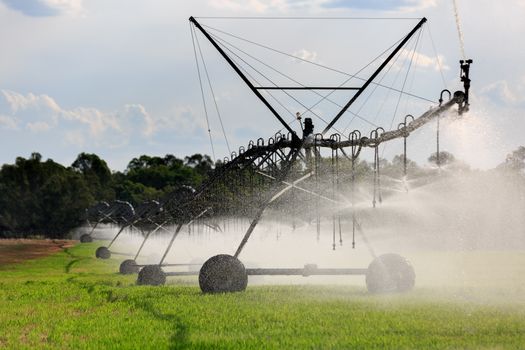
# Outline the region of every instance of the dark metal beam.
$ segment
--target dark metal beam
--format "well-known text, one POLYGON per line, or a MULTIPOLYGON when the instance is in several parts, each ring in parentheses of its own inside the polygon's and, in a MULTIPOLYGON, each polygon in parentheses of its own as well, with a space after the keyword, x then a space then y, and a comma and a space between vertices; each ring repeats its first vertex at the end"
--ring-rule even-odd
MULTIPOLYGON (((364 275, 368 272, 366 268, 324 268, 310 267, 306 266, 305 268, 246 268, 246 275, 272 275, 276 276, 278 275, 285 276, 296 275, 305 277, 317 275, 330 275, 334 276, 339 275, 364 275)), ((199 271, 176 271, 172 272, 165 272, 166 276, 192 276, 199 275, 199 271)))
POLYGON ((203 28, 195 19, 193 16, 189 18, 189 21, 195 25, 210 42, 221 55, 235 71, 252 91, 274 115, 279 121, 294 137, 295 141, 299 141, 299 139, 292 129, 284 120, 268 101, 266 100, 250 81, 217 43, 203 28))
POLYGON ((424 16, 418 23, 411 31, 399 44, 372 75, 369 78, 357 92, 342 109, 325 128, 322 132, 323 135, 330 129, 354 102, 364 91, 368 86, 377 76, 385 67, 390 61, 408 41, 420 28, 427 20, 424 16))
POLYGON ((272 86, 270 87, 255 87, 256 90, 359 90, 362 88, 360 87, 329 87, 331 86, 324 87, 316 86, 310 87, 304 86, 292 87, 272 86))
POLYGON ((248 275, 298 275, 306 277, 314 275, 364 275, 368 272, 366 268, 326 268, 308 267, 303 268, 247 268, 246 271, 248 275))

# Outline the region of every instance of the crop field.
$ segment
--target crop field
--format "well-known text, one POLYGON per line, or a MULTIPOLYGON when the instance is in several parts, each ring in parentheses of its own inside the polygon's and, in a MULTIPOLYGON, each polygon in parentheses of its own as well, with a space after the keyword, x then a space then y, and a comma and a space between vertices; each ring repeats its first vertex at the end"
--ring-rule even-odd
POLYGON ((453 349, 457 348, 490 349, 522 349, 525 345, 525 285, 523 278, 525 259, 524 253, 500 253, 499 257, 477 254, 474 259, 502 259, 511 257, 511 265, 517 269, 514 280, 507 285, 495 282, 493 288, 466 286, 446 287, 417 285, 412 293, 392 295, 369 295, 364 285, 267 285, 251 286, 243 293, 212 295, 201 294, 196 278, 171 278, 168 285, 160 287, 135 286, 136 276, 117 275, 119 260, 100 261, 92 257, 99 242, 74 246, 46 257, 0 267, 0 348, 13 349, 35 348, 50 349, 100 349, 104 348, 143 349, 211 348, 246 349, 290 348, 325 349, 343 348, 348 349, 453 349))

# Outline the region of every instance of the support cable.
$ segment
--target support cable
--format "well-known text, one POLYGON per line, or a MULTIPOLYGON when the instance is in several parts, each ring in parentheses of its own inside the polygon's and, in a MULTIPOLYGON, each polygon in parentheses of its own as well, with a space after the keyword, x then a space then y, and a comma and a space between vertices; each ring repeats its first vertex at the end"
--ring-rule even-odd
MULTIPOLYGON (((221 30, 213 27, 208 26, 203 24, 202 26, 212 30, 251 44, 272 51, 301 61, 307 63, 338 73, 344 75, 357 79, 358 80, 365 81, 368 80, 363 78, 356 76, 358 75, 348 73, 338 69, 333 68, 293 55, 253 41, 221 30)), ((429 102, 434 103, 435 101, 427 98, 410 93, 406 92, 373 82, 370 83, 384 88, 408 95, 409 96, 423 100, 429 102)), ((395 44, 399 43, 402 39, 399 39, 395 44)))
MULTIPOLYGON (((438 66, 441 77, 443 83, 443 87, 445 90, 447 86, 442 67, 436 47, 431 32, 430 25, 429 23, 427 29, 431 43, 438 66)), ((436 120, 436 163, 439 170, 441 169, 440 158, 440 115, 437 115, 436 120)), ((440 104, 443 102, 440 96, 440 104)))
MULTIPOLYGON (((382 112, 390 97, 390 96, 394 90, 388 90, 387 95, 383 100, 373 120, 375 122, 379 117, 379 116, 382 112)), ((400 74, 401 76, 402 69, 399 69, 396 74, 391 84, 393 87, 397 82, 398 81, 400 74)), ((397 58, 396 61, 397 63, 397 58)))
MULTIPOLYGON (((247 65, 253 70, 263 77, 270 83, 275 86, 277 86, 277 84, 263 74, 230 49, 226 47, 223 47, 227 50, 233 55, 239 59, 247 65)), ((288 92, 284 90, 281 91, 284 93, 293 100, 304 108, 309 108, 288 92)), ((328 124, 328 122, 323 118, 316 113, 312 111, 309 112, 311 113, 325 123, 328 124)), ((254 76, 249 76, 258 84, 260 83, 252 77, 254 76)), ((267 91, 265 92, 271 95, 276 101, 277 99, 267 91)), ((340 131, 334 128, 337 132, 341 133, 340 131)), ((243 70, 246 72, 245 68, 243 70)))
MULTIPOLYGON (((388 68, 383 74, 379 81, 380 84, 386 76, 387 76, 390 71, 395 65, 397 61, 401 55, 401 50, 396 56, 388 68)), ((379 85, 376 84, 370 93, 360 107, 356 113, 356 116, 366 104, 370 98, 375 92, 379 86, 379 85)), ((343 133, 345 133, 348 128, 349 128, 351 124, 355 119, 355 117, 349 121, 349 122, 345 128, 344 127, 343 133)), ((388 93, 387 98, 384 99, 381 106, 380 110, 381 110, 392 90, 388 90, 388 93)), ((371 123, 377 128, 379 127, 374 124, 374 123, 378 116, 380 112, 381 111, 379 111, 374 118, 374 119, 371 123)), ((397 82, 397 78, 396 78, 393 83, 394 85, 396 80, 397 82)), ((411 38, 409 42, 410 42, 414 39, 412 38, 411 38)), ((394 44, 395 45, 398 43, 394 44)))
MULTIPOLYGON (((199 40, 197 35, 195 35, 195 39, 197 43, 197 47, 201 58, 208 83, 213 99, 216 111, 216 112, 218 116, 222 131, 228 151, 231 155, 231 151, 228 139, 224 127, 221 115, 218 107, 217 102, 211 82, 207 68, 202 52, 199 40)), ((195 31, 195 27, 192 27, 192 30, 195 31)))
MULTIPOLYGON (((418 49, 417 45, 416 43, 415 52, 415 60, 414 65, 415 69, 412 70, 411 75, 410 81, 408 85, 408 90, 412 90, 414 82, 416 75, 416 69, 418 65, 420 55, 418 49)), ((407 114, 409 99, 405 99, 404 104, 403 114, 407 114)), ((421 32, 421 36, 423 36, 423 32, 421 32)), ((421 49, 422 45, 418 48, 420 49, 421 49)))
MULTIPOLYGON (((307 86, 284 73, 269 65, 257 58, 224 39, 213 34, 212 35, 213 38, 222 43, 228 45, 263 65, 275 72, 297 84, 303 87, 307 86)), ((316 90, 308 90, 320 97, 322 97, 322 100, 316 104, 316 105, 325 99, 329 102, 340 108, 344 107, 331 99, 327 98, 329 96, 324 96, 316 90)), ((348 111, 356 117, 373 126, 377 128, 377 126, 358 114, 351 111, 348 111)), ((316 106, 314 105, 301 114, 302 116, 311 109, 316 106)), ((339 87, 343 85, 337 86, 339 87)), ((374 87, 377 88, 377 86, 374 87)))
POLYGON ((430 24, 428 24, 426 28, 430 39, 434 54, 435 55, 440 74, 443 84, 443 85, 444 90, 447 86, 443 71, 443 68, 434 42, 433 37, 431 33, 430 24))
MULTIPOLYGON (((290 110, 278 99, 271 93, 267 91, 265 93, 267 94, 274 100, 293 117, 292 121, 296 120, 296 115, 290 110)), ((243 72, 256 83, 259 84, 259 81, 250 74, 243 66, 239 65, 239 62, 235 61, 236 60, 232 58, 232 62, 233 60, 243 72)), ((225 49, 237 57, 238 57, 236 54, 227 48, 225 49)), ((283 131, 283 128, 279 129, 283 131)), ((264 75, 262 76, 267 79, 264 75)))
MULTIPOLYGON (((412 65, 419 41, 421 34, 421 30, 420 30, 412 52, 412 53, 407 70, 407 72, 405 75, 402 86, 401 91, 405 91, 404 90, 408 76, 410 72, 412 65)), ((394 120, 397 113, 400 102, 402 97, 402 93, 400 93, 393 115, 393 117, 390 124, 389 130, 391 130, 393 125, 394 120)))
MULTIPOLYGON (((358 71, 358 72, 351 76, 338 86, 339 87, 343 86, 353 78, 356 78, 357 73, 358 74, 369 66, 381 57, 393 47, 397 45, 402 39, 400 39, 395 43, 381 53, 377 56, 370 62, 359 70, 358 71)), ((323 98, 313 105, 306 110, 309 111, 326 99, 336 91, 337 90, 332 90, 330 93, 326 94, 323 98)), ((357 113, 349 112, 355 116, 357 116, 357 113)), ((334 130, 336 130, 337 131, 338 130, 334 128, 334 130)))
POLYGON ((246 16, 248 17, 240 16, 206 16, 202 17, 194 17, 201 19, 209 19, 248 20, 420 20, 420 17, 274 17, 268 16, 258 17, 254 17, 246 16))
MULTIPOLYGON (((422 30, 420 29, 415 43, 407 69, 407 71, 404 78, 402 86, 402 90, 404 90, 408 76, 410 72, 414 58, 419 42, 419 38, 420 40, 422 30)), ((400 94, 394 111, 390 125, 389 130, 392 130, 392 128, 397 112, 402 96, 402 94, 400 94)), ((383 157, 384 154, 386 149, 386 143, 383 148, 381 156, 383 157)))
POLYGON ((204 92, 199 64, 196 49, 194 32, 191 23, 190 24, 190 30, 191 34, 195 60, 199 81, 200 88, 201 92, 201 96, 204 108, 205 116, 207 125, 207 129, 210 141, 212 152, 213 157, 215 162, 217 161, 214 148, 209 119, 206 102, 204 92))

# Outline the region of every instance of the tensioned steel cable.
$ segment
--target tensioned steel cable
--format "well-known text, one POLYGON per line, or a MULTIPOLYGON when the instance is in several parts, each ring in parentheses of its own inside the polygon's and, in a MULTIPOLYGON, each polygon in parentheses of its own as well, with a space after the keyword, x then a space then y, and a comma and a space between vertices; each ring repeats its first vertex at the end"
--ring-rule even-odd
MULTIPOLYGON (((277 73, 285 77, 295 83, 303 87, 307 86, 284 73, 271 66, 266 63, 243 50, 238 47, 230 42, 214 34, 211 34, 212 37, 218 41, 219 41, 224 45, 228 45, 263 65, 277 73)), ((313 90, 308 90, 335 105, 342 108, 343 106, 332 100, 323 95, 317 91, 313 90)), ((375 127, 377 126, 358 114, 348 111, 355 116, 375 127)))
MULTIPOLYGON (((383 110, 386 104, 389 99, 391 94, 394 90, 394 89, 387 91, 387 95, 386 96, 383 100, 372 121, 374 122, 376 121, 383 110)), ((392 86, 396 85, 397 82, 402 71, 403 71, 402 66, 397 72, 395 75, 393 80, 391 84, 392 86)), ((400 50, 398 57, 397 55, 394 62, 397 63, 398 60, 401 56, 401 52, 400 50)), ((413 36, 407 44, 407 46, 411 46, 410 45, 414 39, 414 37, 413 36)), ((388 68, 390 69, 395 66, 393 65, 392 65, 388 68)))
MULTIPOLYGON (((402 51, 399 51, 395 58, 394 59, 389 65, 388 70, 384 71, 379 81, 380 84, 386 76, 387 76, 390 71, 395 65, 400 56, 402 51)), ((361 112, 360 111, 366 104, 370 98, 375 92, 377 89, 379 85, 375 85, 373 89, 369 94, 358 110, 357 113, 361 112)), ((388 90, 388 94, 386 98, 383 99, 380 110, 381 110, 387 100, 389 95, 392 90, 388 90)), ((342 132, 345 132, 349 128, 351 124, 355 119, 355 117, 349 121, 349 122, 342 132)), ((371 123, 375 123, 375 122, 380 112, 379 110, 378 112, 371 123)), ((408 40, 407 46, 413 39, 413 37, 408 40)), ((396 78, 393 83, 394 85, 397 78, 396 78)))
POLYGON ((444 88, 446 88, 447 87, 446 82, 444 75, 442 66, 436 48, 433 38, 432 34, 431 33, 430 24, 427 24, 426 28, 429 35, 429 36, 434 53, 442 80, 444 88))
MULTIPOLYGON (((430 25, 428 25, 427 29, 431 42, 434 53, 439 69, 443 84, 443 88, 446 89, 447 87, 446 82, 444 76, 443 70, 435 44, 431 32, 430 25)), ((436 119, 436 146, 437 164, 440 169, 439 153, 440 155, 440 116, 438 115, 436 119)))
MULTIPOLYGON (((287 56, 295 58, 302 61, 334 71, 350 76, 350 77, 347 81, 354 77, 361 79, 362 78, 356 77, 356 74, 352 75, 317 63, 309 61, 305 59, 283 52, 272 48, 268 46, 257 43, 252 41, 232 34, 209 26, 206 27, 224 34, 238 39, 264 48, 287 56)), ((403 94, 421 99, 426 100, 433 103, 434 101, 421 97, 411 93, 408 93, 404 91, 385 86, 381 84, 375 84, 381 86, 382 86, 390 90, 398 91, 402 96, 403 94)), ((307 111, 315 107, 315 105, 310 107, 307 111)), ((333 91, 326 96, 332 95, 333 91)), ((384 106, 386 100, 382 102, 384 106)), ((342 87, 346 82, 341 85, 342 87)))
POLYGON ((223 19, 246 20, 421 20, 421 18, 415 17, 280 17, 264 16, 260 17, 254 16, 246 16, 248 17, 240 16, 204 16, 200 17, 193 17, 199 19, 223 19))
MULTIPOLYGON (((242 71, 256 83, 260 85, 259 81, 251 74, 241 65, 240 65, 238 61, 231 57, 230 58, 242 71)), ((268 91, 266 91, 266 93, 291 115, 294 116, 294 121, 295 119, 295 114, 282 104, 280 100, 276 98, 273 94, 268 91)), ((246 63, 245 61, 228 48, 224 46, 225 51, 226 50, 236 57, 240 60, 246 63)), ((258 71, 252 67, 250 66, 252 69, 264 78, 268 80, 268 78, 258 71)), ((272 83, 274 82, 269 81, 272 83)))
MULTIPOLYGON (((322 99, 319 102, 308 108, 302 103, 285 91, 282 91, 286 94, 291 98, 309 111, 321 120, 326 123, 326 120, 317 114, 312 111, 312 109, 335 91, 335 90, 328 94, 322 99)), ((241 49, 230 43, 221 37, 215 34, 211 34, 214 38, 220 41, 225 48, 224 42, 228 43, 241 52, 257 61, 262 63, 261 61, 255 58, 241 49)), ((364 67, 360 71, 364 69, 378 59, 387 52, 394 46, 403 39, 399 39, 398 41, 385 50, 364 67)), ((276 84, 263 74, 257 70, 251 65, 244 60, 242 58, 241 60, 255 70, 258 74, 262 76, 275 86, 278 87, 276 84)), ((263 63, 263 64, 294 81, 293 79, 275 69, 267 64, 263 63)), ((343 82, 340 86, 342 86, 348 82, 353 76, 343 82)), ((344 135, 340 130, 334 129, 341 134, 344 135)), ((366 121, 373 125, 377 127, 374 123, 370 123, 367 119, 366 121)), ((227 50, 229 51, 234 54, 231 50, 227 50)), ((240 58, 236 53, 235 55, 240 58)), ((229 33, 225 33, 226 35, 229 33)), ((403 93, 403 91, 400 92, 403 93)))
MULTIPOLYGON (((422 48, 422 43, 419 47, 417 43, 416 45, 415 58, 414 67, 415 67, 410 74, 411 74, 410 82, 408 86, 408 90, 412 90, 412 89, 416 75, 416 69, 418 66, 418 64, 420 56, 419 52, 422 48)), ((403 110, 403 114, 405 115, 407 114, 409 99, 405 99, 404 109, 403 110)), ((423 32, 424 28, 422 28, 421 37, 424 35, 423 32)))
POLYGON ((198 59, 195 44, 195 40, 194 31, 192 26, 190 22, 190 32, 192 37, 192 41, 194 53, 195 61, 196 64, 199 81, 200 88, 201 92, 201 96, 204 108, 205 115, 207 126, 212 152, 213 157, 215 162, 217 161, 214 148, 209 119, 204 92, 202 81, 198 59))
MULTIPOLYGON (((274 82, 259 71, 234 52, 228 48, 224 46, 223 47, 239 59, 264 78, 271 84, 277 87, 276 83, 274 82)), ((296 102, 304 108, 307 108, 304 104, 286 91, 282 90, 285 94, 296 102)), ((323 118, 311 110, 310 113, 311 113, 325 123, 328 124, 328 122, 323 118)), ((254 79, 254 80, 259 86, 260 84, 258 81, 254 79)), ((278 99, 274 97, 270 94, 275 100, 279 100, 278 99)), ((340 131, 334 128, 334 130, 335 130, 340 133, 340 131)), ((268 90, 267 93, 269 93, 268 90)))
MULTIPOLYGON (((231 151, 229 143, 220 112, 218 107, 217 102, 213 88, 210 79, 205 61, 202 52, 199 40, 197 35, 195 35, 195 38, 197 43, 197 47, 201 58, 208 83, 213 99, 217 115, 218 115, 219 120, 228 151, 231 155, 231 151)), ((194 32, 195 31, 195 27, 192 27, 194 32)))
MULTIPOLYGON (((422 31, 421 28, 418 33, 418 36, 413 49, 410 61, 408 67, 407 72, 404 78, 402 86, 401 91, 405 91, 404 90, 408 76, 410 72, 414 58, 422 31)), ((397 113, 400 102, 402 97, 402 93, 400 93, 397 101, 392 120, 390 124, 389 130, 391 130, 393 125, 394 120, 397 113)))
MULTIPOLYGON (((394 91, 395 90, 388 90, 386 96, 383 100, 373 119, 374 122, 378 119, 391 95, 394 91)), ((403 71, 402 66, 397 72, 391 84, 392 86, 396 85, 397 82, 402 71, 403 71)), ((412 37, 411 40, 413 39, 412 37)))
MULTIPOLYGON (((358 71, 358 72, 351 76, 347 79, 341 84, 337 87, 341 87, 343 86, 349 81, 353 78, 355 78, 358 74, 369 66, 387 52, 398 43, 403 39, 400 39, 395 43, 385 50, 380 54, 377 56, 370 62, 359 70, 358 71)), ((310 109, 314 108, 316 106, 326 99, 328 97, 333 94, 336 90, 332 90, 331 92, 327 94, 319 101, 315 104, 310 107, 310 109)))
MULTIPOLYGON (((402 86, 403 91, 409 74, 411 69, 415 54, 416 53, 419 42, 420 36, 421 38, 422 29, 420 29, 418 33, 417 39, 414 45, 411 57, 408 66, 407 71, 404 78, 402 86)), ((390 125, 389 130, 392 130, 392 128, 397 112, 402 96, 402 94, 400 94, 397 101, 395 110, 394 111, 390 125)), ((386 145, 385 143, 382 150, 381 157, 383 157, 386 150, 387 143, 386 145)))
MULTIPOLYGON (((302 61, 331 71, 357 79, 363 81, 368 80, 343 71, 320 64, 279 50, 253 41, 224 31, 204 24, 202 26, 217 32, 219 32, 242 41, 248 42, 249 43, 271 51, 302 61)), ((410 93, 404 92, 384 85, 371 82, 371 84, 378 85, 383 88, 390 89, 425 101, 434 103, 435 101, 427 98, 410 93)))
MULTIPOLYGON (((291 115, 292 115, 292 119, 288 121, 287 120, 287 124, 291 124, 293 122, 297 120, 296 115, 285 106, 272 94, 268 91, 263 92, 267 94, 274 100, 284 109, 291 115)), ((257 80, 253 78, 253 76, 246 71, 246 69, 240 65, 239 65, 237 61, 233 60, 238 65, 240 69, 242 69, 244 73, 254 80, 258 85, 261 85, 257 80)), ((213 38, 219 42, 224 42, 229 44, 228 42, 214 34, 210 34, 213 38)), ((223 47, 229 51, 229 52, 233 52, 229 49, 223 44, 223 47)), ((242 51, 232 44, 230 44, 230 45, 238 50, 242 51)), ((283 126, 278 132, 282 132, 284 128, 283 126)), ((251 56, 246 53, 248 56, 251 56)), ((266 78, 264 75, 262 76, 266 78)))

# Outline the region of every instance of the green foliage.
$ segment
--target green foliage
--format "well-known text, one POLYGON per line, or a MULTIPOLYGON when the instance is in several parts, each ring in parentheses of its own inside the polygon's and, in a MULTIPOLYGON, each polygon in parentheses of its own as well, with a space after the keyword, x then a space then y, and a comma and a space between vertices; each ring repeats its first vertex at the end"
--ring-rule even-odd
POLYGON ((150 187, 146 186, 142 184, 127 180, 125 175, 121 173, 116 173, 114 176, 115 180, 115 184, 114 189, 117 197, 121 200, 129 202, 136 205, 143 202, 147 200, 159 199, 163 195, 163 191, 150 187))
MULTIPOLYGON (((0 171, 0 236, 19 236, 39 234, 51 237, 66 237, 68 231, 79 224, 85 209, 97 201, 111 201, 117 199, 127 201, 136 206, 147 200, 160 199, 182 186, 197 188, 211 175, 220 170, 224 165, 218 161, 215 166, 208 155, 195 154, 181 159, 169 154, 163 157, 142 155, 131 160, 124 172, 111 172, 106 163, 95 154, 80 153, 69 169, 50 160, 43 162, 41 154, 33 153, 29 159, 18 157, 14 165, 4 165, 0 171)), ((216 215, 231 214, 251 216, 260 203, 264 202, 274 181, 247 168, 234 170, 209 187, 203 199, 216 215)), ((354 164, 346 157, 339 155, 338 187, 348 189, 354 179, 359 185, 371 186, 374 172, 373 164, 363 159, 357 159, 354 164)), ((314 175, 303 181, 310 188, 315 188, 314 181, 324 182, 319 189, 321 193, 333 187, 334 169, 332 157, 325 157, 318 160, 318 164, 314 165, 314 160, 310 158, 310 166, 317 167, 320 180, 314 175)), ((399 179, 403 177, 404 163, 402 155, 396 155, 391 162, 383 158, 379 159, 379 171, 383 179, 399 179)), ((290 204, 305 203, 311 199, 311 195, 294 191, 290 191, 274 204, 285 212, 297 209, 290 204)), ((520 147, 509 155, 503 164, 499 167, 522 174, 525 167, 525 147, 520 147)), ((423 177, 425 182, 432 181, 440 173, 435 169, 422 167, 407 158, 407 173, 411 180, 423 177)), ((441 151, 439 159, 440 166, 456 171, 466 171, 469 167, 447 151, 441 151)), ((289 179, 297 179, 311 171, 298 163, 291 168, 289 179)), ((437 163, 437 156, 434 152, 428 159, 430 163, 437 163)), ((274 169, 279 174, 282 164, 275 164, 274 169)))
POLYGON ((129 163, 125 173, 127 180, 158 190, 162 190, 167 187, 172 188, 176 188, 184 185, 195 187, 199 185, 212 169, 213 164, 210 157, 197 154, 185 158, 185 161, 179 159, 172 155, 167 155, 163 158, 159 157, 152 157, 145 155, 132 159, 129 163))
MULTIPOLYGON (((118 269, 118 260, 98 260, 93 257, 96 244, 76 245, 66 252, 16 265, 0 267, 0 345, 2 349, 235 349, 522 349, 525 341, 525 306, 520 288, 508 289, 501 285, 487 300, 476 288, 419 288, 408 294, 384 295, 369 295, 363 286, 250 286, 244 293, 202 295, 194 279, 169 278, 170 285, 159 287, 135 286, 136 276, 124 276, 113 273, 118 269)), ((512 266, 514 272, 523 265, 523 254, 513 253, 522 262, 512 266)), ((500 253, 499 262, 507 261, 509 253, 500 253)))
POLYGON ((85 181, 93 197, 99 200, 111 200, 115 198, 115 194, 112 188, 112 174, 105 161, 101 159, 95 154, 80 153, 71 166, 73 170, 83 175, 85 181))
POLYGON ((198 154, 179 159, 172 155, 161 157, 140 156, 131 160, 125 172, 111 172, 106 163, 95 154, 80 153, 69 169, 50 160, 43 162, 40 153, 33 153, 29 159, 18 157, 14 165, 4 165, 0 171, 0 237, 13 236, 43 235, 49 237, 65 237, 71 229, 81 224, 81 219, 86 208, 98 201, 111 201, 117 199, 128 201, 135 207, 146 200, 158 199, 183 185, 198 187, 213 170, 213 163, 209 156, 198 154))
POLYGON ((4 165, 0 172, 0 227, 6 236, 8 232, 22 232, 28 235, 33 234, 47 235, 53 237, 62 237, 71 229, 80 224, 80 213, 93 202, 93 198, 81 175, 71 171, 61 165, 49 160, 42 162, 40 154, 34 153, 29 160, 19 157, 14 165, 4 165))

